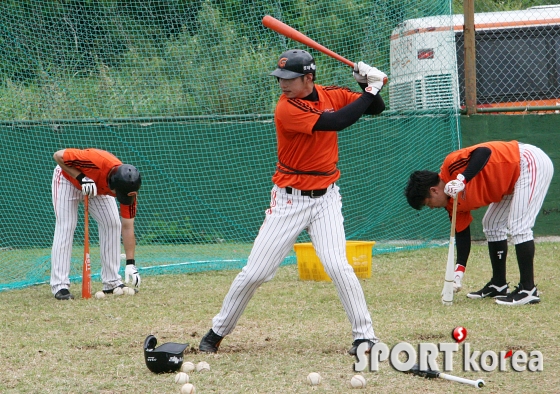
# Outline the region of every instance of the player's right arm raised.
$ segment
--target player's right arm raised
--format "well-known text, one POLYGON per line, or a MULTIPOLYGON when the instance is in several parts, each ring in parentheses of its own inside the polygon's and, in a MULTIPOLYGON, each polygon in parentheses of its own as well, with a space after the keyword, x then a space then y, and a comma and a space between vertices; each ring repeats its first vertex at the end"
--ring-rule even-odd
MULTIPOLYGON (((354 124, 363 114, 373 115, 377 115, 384 111, 385 104, 382 98, 378 93, 383 86, 382 82, 378 89, 368 89, 370 86, 368 82, 368 73, 364 76, 354 70, 353 75, 356 80, 364 90, 364 93, 356 99, 336 111, 326 111, 322 113, 313 128, 314 131, 340 131, 354 124)), ((367 68, 372 74, 379 75, 381 79, 385 74, 373 67, 369 66, 362 62, 359 62, 363 71, 367 68)))

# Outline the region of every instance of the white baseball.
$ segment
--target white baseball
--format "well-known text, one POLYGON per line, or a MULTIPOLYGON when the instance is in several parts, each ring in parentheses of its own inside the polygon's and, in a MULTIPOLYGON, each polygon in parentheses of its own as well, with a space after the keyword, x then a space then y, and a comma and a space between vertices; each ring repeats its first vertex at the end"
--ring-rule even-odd
POLYGON ((196 371, 199 372, 203 372, 208 371, 210 370, 210 366, 207 362, 203 361, 200 361, 196 366, 196 371))
POLYGON ((97 299, 101 299, 105 297, 105 293, 102 291, 97 291, 94 296, 97 299))
POLYGON ((122 288, 118 287, 117 287, 113 289, 113 293, 111 294, 118 296, 123 295, 123 293, 124 293, 122 288))
POLYGON ((191 362, 187 362, 183 362, 183 363, 181 367, 181 371, 187 373, 191 372, 195 370, 195 365, 191 362))
POLYGON ((184 372, 180 372, 176 374, 175 379, 175 383, 183 385, 189 382, 189 376, 184 372))
POLYGON ((121 260, 126 260, 126 254, 121 254, 120 257, 121 260))
POLYGON ((136 294, 136 290, 135 292, 134 288, 128 287, 123 287, 122 290, 125 295, 129 295, 132 296, 136 294))
POLYGON ((185 383, 181 388, 181 394, 195 394, 196 391, 194 385, 193 385, 190 383, 185 383))
POLYGON ((308 374, 307 379, 308 384, 312 386, 315 386, 320 384, 322 379, 320 374, 316 372, 312 372, 308 374))
POLYGON ((366 386, 366 379, 361 375, 355 375, 351 378, 350 383, 351 387, 354 388, 365 388, 366 386))

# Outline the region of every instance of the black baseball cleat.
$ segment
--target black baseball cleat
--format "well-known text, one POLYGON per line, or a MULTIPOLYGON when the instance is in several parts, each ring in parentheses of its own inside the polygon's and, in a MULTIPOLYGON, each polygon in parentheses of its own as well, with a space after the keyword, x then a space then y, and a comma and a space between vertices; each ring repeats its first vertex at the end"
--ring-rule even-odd
POLYGON ((217 353, 219 347, 223 337, 216 334, 214 332, 211 328, 205 335, 202 339, 199 345, 199 349, 201 352, 212 353, 217 353))
MULTIPOLYGON (((126 284, 122 284, 112 289, 107 290, 103 290, 103 293, 108 294, 113 294, 115 288, 119 288, 123 289, 128 286, 124 285, 126 284)), ((138 289, 134 288, 133 288, 136 294, 137 293, 140 291, 138 289)))
POLYGON ((496 303, 502 305, 516 305, 535 304, 540 302, 540 298, 536 286, 529 290, 525 289, 521 283, 513 291, 505 296, 496 297, 496 303))
POLYGON ((358 347, 361 343, 368 342, 368 348, 365 353, 369 355, 370 351, 374 344, 378 343, 380 340, 377 338, 374 339, 358 339, 356 340, 352 343, 352 347, 349 349, 348 354, 355 356, 356 356, 358 347))
POLYGON ((474 292, 467 293, 467 297, 473 299, 486 298, 490 297, 493 298, 501 296, 506 296, 508 293, 508 284, 500 286, 496 286, 490 280, 481 290, 474 292))
POLYGON ((69 300, 74 299, 74 297, 69 291, 69 290, 64 288, 64 289, 59 290, 55 295, 55 298, 58 300, 69 300))

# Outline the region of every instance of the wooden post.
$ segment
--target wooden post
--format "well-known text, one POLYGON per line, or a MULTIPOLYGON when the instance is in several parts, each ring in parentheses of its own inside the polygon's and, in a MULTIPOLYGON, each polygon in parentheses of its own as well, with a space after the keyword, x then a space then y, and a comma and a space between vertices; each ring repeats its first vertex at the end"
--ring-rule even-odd
POLYGON ((475 37, 474 14, 474 0, 464 0, 464 64, 465 86, 465 100, 467 112, 467 115, 476 114, 477 110, 476 74, 476 58, 475 37))

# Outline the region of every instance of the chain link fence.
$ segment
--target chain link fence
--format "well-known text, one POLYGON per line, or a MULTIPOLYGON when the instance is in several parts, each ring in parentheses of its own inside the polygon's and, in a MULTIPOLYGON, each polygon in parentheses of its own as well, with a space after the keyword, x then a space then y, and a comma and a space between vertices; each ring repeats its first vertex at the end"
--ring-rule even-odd
MULTIPOLYGON (((481 112, 531 110, 544 110, 553 111, 557 105, 560 111, 560 5, 530 7, 524 10, 478 13, 474 14, 476 51, 476 77, 477 111, 481 112)), ((403 21, 393 32, 391 38, 391 110, 448 108, 454 106, 465 109, 465 59, 463 26, 464 15, 426 17, 403 21), (454 87, 455 96, 451 97, 445 87, 451 83, 454 87), (459 80, 453 80, 456 72, 459 80)))

